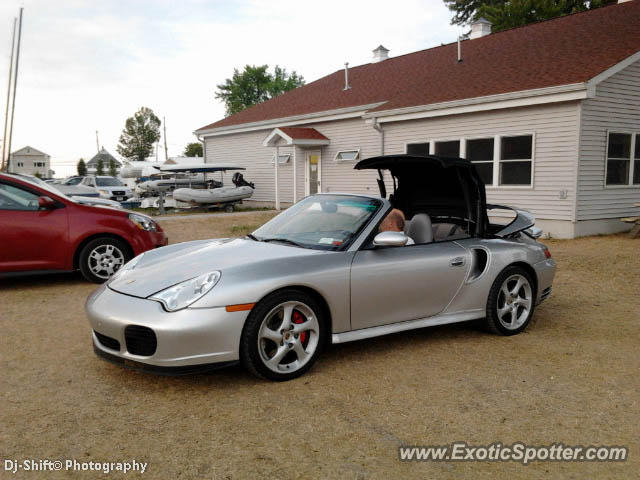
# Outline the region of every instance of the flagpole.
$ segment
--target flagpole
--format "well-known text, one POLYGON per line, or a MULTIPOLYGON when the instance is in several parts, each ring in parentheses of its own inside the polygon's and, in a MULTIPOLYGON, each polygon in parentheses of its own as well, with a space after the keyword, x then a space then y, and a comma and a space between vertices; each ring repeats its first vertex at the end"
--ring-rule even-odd
POLYGON ((14 54, 15 42, 16 24, 17 20, 14 16, 13 22, 12 39, 10 62, 8 81, 7 92, 6 106, 4 120, 4 124, 3 145, 1 162, 0 166, 0 170, 4 170, 5 166, 6 151, 7 139, 8 117, 11 94, 11 88, 13 72, 14 54))
POLYGON ((11 170, 10 169, 10 164, 11 146, 13 130, 13 125, 15 109, 15 103, 17 87, 18 75, 19 59, 20 55, 21 35, 23 12, 22 6, 19 13, 17 42, 16 55, 14 78, 14 83, 11 116, 9 139, 8 148, 9 155, 7 161, 7 171, 11 170))

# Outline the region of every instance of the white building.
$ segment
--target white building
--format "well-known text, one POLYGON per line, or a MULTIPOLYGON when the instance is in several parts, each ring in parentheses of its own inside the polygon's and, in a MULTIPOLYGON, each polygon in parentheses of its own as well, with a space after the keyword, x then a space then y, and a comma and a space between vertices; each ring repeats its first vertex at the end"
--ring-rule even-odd
POLYGON ((536 215, 537 225, 558 238, 619 231, 630 228, 618 219, 639 214, 634 204, 640 200, 640 0, 634 0, 491 34, 486 22, 472 27, 472 39, 446 45, 392 58, 384 47, 376 48, 372 63, 338 71, 292 91, 194 131, 203 142, 206 162, 227 162, 246 166, 245 177, 257 185, 252 200, 267 203, 291 203, 319 190, 377 194, 376 172, 355 172, 352 167, 360 159, 383 154, 435 154, 468 158, 475 164, 486 185, 488 201, 528 209, 536 215), (276 145, 280 155, 277 170, 273 160, 276 145))
POLYGON ((19 174, 34 175, 39 174, 37 175, 43 178, 48 178, 53 176, 55 172, 51 170, 50 159, 50 155, 47 154, 29 146, 26 146, 21 149, 14 152, 10 155, 10 172, 19 174))

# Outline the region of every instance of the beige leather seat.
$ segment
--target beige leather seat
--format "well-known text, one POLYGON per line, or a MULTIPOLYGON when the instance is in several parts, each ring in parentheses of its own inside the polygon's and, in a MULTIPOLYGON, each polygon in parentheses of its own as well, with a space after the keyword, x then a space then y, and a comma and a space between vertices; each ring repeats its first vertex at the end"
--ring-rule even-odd
POLYGON ((414 214, 412 219, 406 224, 405 231, 406 235, 412 239, 416 244, 433 243, 433 231, 430 217, 425 213, 414 214))

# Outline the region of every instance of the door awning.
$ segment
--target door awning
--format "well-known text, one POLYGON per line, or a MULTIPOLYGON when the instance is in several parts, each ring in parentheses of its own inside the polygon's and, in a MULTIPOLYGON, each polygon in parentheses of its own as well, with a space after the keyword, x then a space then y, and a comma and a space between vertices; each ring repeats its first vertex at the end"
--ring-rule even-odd
POLYGON ((283 146, 288 145, 311 146, 318 146, 327 145, 331 142, 328 138, 314 128, 298 127, 283 127, 279 128, 275 128, 267 137, 263 142, 263 146, 283 146))

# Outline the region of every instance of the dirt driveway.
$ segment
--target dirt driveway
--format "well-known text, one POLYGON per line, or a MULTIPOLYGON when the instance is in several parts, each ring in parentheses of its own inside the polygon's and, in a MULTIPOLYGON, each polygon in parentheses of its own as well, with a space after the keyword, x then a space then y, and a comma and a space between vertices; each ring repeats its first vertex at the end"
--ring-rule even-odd
MULTIPOLYGON (((560 265, 552 297, 536 311, 536 321, 525 334, 507 338, 490 335, 468 325, 433 328, 332 347, 306 376, 283 384, 257 380, 238 368, 193 377, 161 377, 124 370, 93 356, 89 328, 83 312, 83 302, 94 287, 73 274, 0 281, 0 385, 0 459, 76 459, 80 461, 125 461, 133 459, 150 463, 144 477, 156 479, 193 478, 352 478, 636 478, 640 467, 640 376, 640 241, 618 236, 547 242, 560 265), (522 441, 530 444, 629 445, 631 458, 625 463, 536 463, 525 466, 515 463, 399 463, 398 445, 442 445, 462 440, 474 445, 522 441)), ((172 241, 240 234, 270 217, 269 211, 221 219, 172 219, 162 223, 172 241)), ((68 474, 23 473, 13 476, 2 471, 1 478, 69 478, 68 474)), ((81 478, 96 478, 95 474, 85 473, 81 478)))

